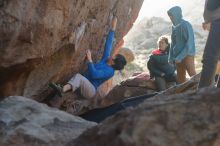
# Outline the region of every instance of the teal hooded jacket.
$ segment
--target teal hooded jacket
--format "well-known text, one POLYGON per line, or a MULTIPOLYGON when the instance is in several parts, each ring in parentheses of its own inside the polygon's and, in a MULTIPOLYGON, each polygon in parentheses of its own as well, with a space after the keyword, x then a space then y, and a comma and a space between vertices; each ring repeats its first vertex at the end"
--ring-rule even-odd
POLYGON ((171 41, 171 46, 169 54, 169 62, 173 62, 173 61, 177 62, 181 62, 185 57, 189 55, 191 56, 195 56, 195 47, 194 34, 193 29, 190 23, 182 18, 182 11, 180 7, 176 6, 174 7, 172 7, 169 11, 168 9, 168 14, 171 18, 171 20, 173 24, 172 28, 171 41))

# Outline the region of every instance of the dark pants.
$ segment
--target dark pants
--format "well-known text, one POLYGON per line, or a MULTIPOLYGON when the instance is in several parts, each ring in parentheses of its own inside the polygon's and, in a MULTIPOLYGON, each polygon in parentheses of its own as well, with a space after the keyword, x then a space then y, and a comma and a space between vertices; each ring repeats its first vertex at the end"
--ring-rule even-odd
POLYGON ((176 84, 176 77, 177 79, 175 72, 173 75, 169 75, 164 77, 155 77, 155 81, 157 88, 158 91, 163 91, 167 89, 167 82, 175 82, 176 84))
POLYGON ((155 77, 155 81, 157 88, 158 91, 161 91, 166 90, 166 82, 165 78, 161 77, 155 77))
MULTIPOLYGON (((218 61, 220 57, 220 19, 216 20, 211 23, 211 26, 208 38, 206 44, 203 57, 203 62, 202 60, 203 66, 201 76, 199 84, 199 88, 205 87, 209 86, 214 83, 214 81, 216 73, 216 69, 218 61)), ((217 84, 220 85, 220 83, 217 84)))

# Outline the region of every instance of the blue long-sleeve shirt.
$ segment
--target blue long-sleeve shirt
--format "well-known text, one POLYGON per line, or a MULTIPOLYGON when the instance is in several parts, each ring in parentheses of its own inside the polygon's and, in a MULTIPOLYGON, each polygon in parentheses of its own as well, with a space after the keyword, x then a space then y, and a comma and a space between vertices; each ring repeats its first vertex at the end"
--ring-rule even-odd
POLYGON ((88 69, 84 76, 93 84, 96 89, 105 81, 112 77, 114 74, 114 69, 106 63, 107 60, 110 56, 112 48, 113 41, 115 33, 114 31, 110 30, 107 37, 105 44, 105 46, 102 58, 99 62, 95 64, 91 62, 88 63, 88 69))
POLYGON ((177 6, 172 8, 168 11, 168 15, 172 17, 172 19, 171 19, 173 24, 172 29, 171 39, 172 39, 169 56, 169 62, 177 61, 179 62, 183 60, 187 55, 194 56, 195 54, 195 45, 193 28, 189 22, 182 19, 182 12, 180 7, 177 6))

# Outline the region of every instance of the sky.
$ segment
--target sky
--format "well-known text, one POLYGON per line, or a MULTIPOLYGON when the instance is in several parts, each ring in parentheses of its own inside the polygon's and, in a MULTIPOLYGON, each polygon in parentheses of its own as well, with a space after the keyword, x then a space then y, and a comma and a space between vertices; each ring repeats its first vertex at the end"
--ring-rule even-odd
POLYGON ((166 20, 169 20, 169 18, 167 15, 167 10, 173 6, 177 6, 175 5, 181 6, 183 12, 183 16, 188 14, 186 13, 190 11, 193 12, 192 10, 197 7, 194 5, 199 5, 199 14, 197 15, 201 15, 202 18, 202 13, 203 5, 205 0, 190 0, 190 3, 189 0, 144 0, 144 2, 140 11, 139 16, 137 20, 137 22, 138 22, 145 17, 151 17, 153 16, 162 17, 166 20))

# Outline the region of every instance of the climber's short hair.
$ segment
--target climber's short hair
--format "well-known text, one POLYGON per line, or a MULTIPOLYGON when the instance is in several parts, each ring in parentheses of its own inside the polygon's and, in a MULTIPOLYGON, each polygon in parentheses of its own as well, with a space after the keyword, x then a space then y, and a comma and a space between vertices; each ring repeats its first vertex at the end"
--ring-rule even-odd
POLYGON ((114 70, 123 70, 125 65, 127 64, 127 62, 124 56, 120 54, 117 54, 115 58, 114 60, 113 58, 114 64, 112 66, 114 70))

